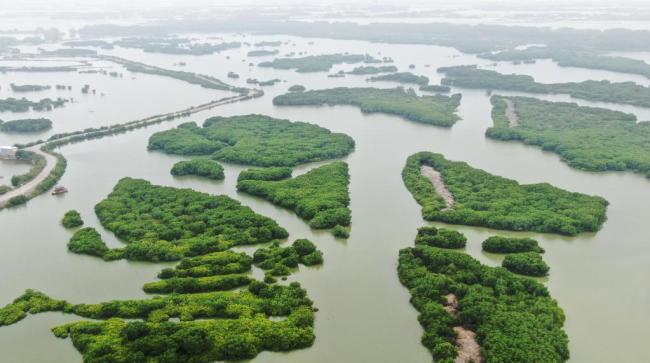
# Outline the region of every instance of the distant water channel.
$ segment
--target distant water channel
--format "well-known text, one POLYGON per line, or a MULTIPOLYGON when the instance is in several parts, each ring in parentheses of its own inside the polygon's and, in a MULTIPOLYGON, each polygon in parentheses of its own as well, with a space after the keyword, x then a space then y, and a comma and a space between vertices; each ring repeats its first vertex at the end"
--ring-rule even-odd
MULTIPOLYGON (((71 233, 58 224, 65 210, 78 209, 87 225, 97 227, 112 247, 120 243, 99 225, 92 209, 123 176, 143 178, 157 184, 190 188, 214 194, 225 194, 278 221, 294 238, 310 238, 324 251, 325 263, 320 267, 302 268, 288 280, 301 282, 319 309, 315 324, 316 341, 312 348, 286 353, 260 353, 255 362, 430 362, 432 357, 420 343, 422 331, 407 292, 399 283, 396 273, 398 250, 412 245, 418 226, 429 224, 421 219, 420 209, 402 183, 400 173, 408 155, 425 149, 523 183, 547 182, 568 190, 603 196, 610 202, 607 222, 599 233, 567 237, 547 234, 500 232, 483 228, 451 226, 468 236, 467 252, 488 265, 498 266, 501 258, 481 252, 480 243, 493 234, 529 236, 539 240, 552 273, 544 282, 566 313, 572 362, 650 362, 647 340, 650 321, 649 256, 650 180, 630 173, 587 173, 571 169, 554 155, 532 147, 486 139, 483 132, 491 125, 489 96, 485 90, 461 90, 463 96, 458 115, 462 118, 451 130, 424 125, 381 114, 364 115, 355 107, 275 107, 270 100, 295 83, 314 89, 341 86, 393 87, 392 83, 366 83, 365 76, 327 77, 327 73, 300 73, 248 66, 270 58, 246 58, 249 46, 208 56, 172 56, 117 48, 103 52, 163 67, 207 74, 244 86, 246 78, 287 80, 267 88, 262 98, 215 108, 190 117, 123 134, 60 148, 69 165, 61 181, 71 192, 61 197, 42 195, 24 207, 0 212, 0 305, 7 304, 29 287, 72 302, 98 302, 112 299, 145 298, 141 285, 154 279, 162 264, 119 261, 109 263, 67 252, 66 245, 71 233), (149 135, 190 120, 201 122, 209 116, 259 113, 277 117, 310 122, 354 137, 357 149, 344 160, 350 164, 352 224, 351 237, 346 241, 336 240, 328 232, 312 230, 293 213, 262 200, 235 192, 236 177, 243 166, 225 165, 226 179, 220 182, 170 176, 169 169, 180 158, 146 150, 149 135), (225 77, 230 70, 241 75, 235 82, 225 77)), ((31 113, 27 116, 52 117, 55 126, 51 133, 131 120, 196 105, 226 94, 158 76, 133 74, 113 65, 124 74, 123 78, 57 73, 42 75, 11 73, 0 76, 2 98, 12 96, 7 83, 74 84, 76 103, 52 112, 31 113), (106 96, 80 95, 79 87, 87 82, 106 96)), ((280 54, 303 52, 307 55, 346 52, 392 57, 400 70, 406 71, 411 63, 417 65, 413 72, 427 76, 436 84, 440 77, 434 70, 441 66, 478 63, 484 66, 492 63, 442 47, 415 45, 393 45, 280 36, 245 36, 215 35, 252 43, 263 40, 287 40, 280 54)), ((82 318, 52 313, 29 317, 16 325, 0 328, 0 351, 5 362, 74 362, 82 359, 69 340, 59 340, 51 334, 50 327, 82 318)), ((551 61, 534 65, 501 67, 548 81, 549 69, 559 79, 574 80, 585 71, 555 66, 551 61)), ((33 138, 0 134, 0 144, 25 141, 33 138)), ((601 72, 598 79, 630 80, 629 76, 601 72)), ((1 119, 22 118, 21 114, 0 113, 1 119)), ((648 120, 648 109, 629 109, 648 120)), ((0 174, 11 172, 7 163, 0 162, 0 174)), ((357 65, 340 65, 331 71, 350 70, 357 65)), ((308 171, 313 165, 299 166, 293 175, 308 171)), ((36 99, 36 92, 24 96, 36 99)))

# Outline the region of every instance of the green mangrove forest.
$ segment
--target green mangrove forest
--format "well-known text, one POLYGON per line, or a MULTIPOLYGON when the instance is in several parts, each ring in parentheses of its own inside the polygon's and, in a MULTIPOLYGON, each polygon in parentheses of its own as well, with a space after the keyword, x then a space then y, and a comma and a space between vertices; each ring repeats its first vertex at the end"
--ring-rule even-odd
POLYGON ((349 182, 348 164, 338 161, 315 168, 304 174, 291 179, 277 180, 258 180, 252 179, 253 175, 249 175, 245 178, 239 180, 237 184, 237 190, 266 199, 273 203, 294 211, 299 216, 308 221, 310 226, 314 228, 333 228, 337 226, 349 226, 352 213, 348 207, 350 201, 348 188, 349 182))
POLYGON ((278 58, 272 61, 259 63, 258 66, 263 67, 268 67, 276 69, 291 70, 291 69, 301 73, 329 71, 335 64, 350 63, 372 62, 376 59, 368 55, 354 54, 329 54, 323 55, 309 56, 297 58, 278 58))
POLYGON ((233 163, 260 166, 294 166, 299 164, 336 158, 349 154, 354 148, 354 140, 345 134, 335 133, 318 126, 302 122, 293 122, 260 115, 245 115, 228 117, 214 117, 207 119, 201 128, 192 122, 183 124, 175 129, 159 132, 151 136, 148 146, 150 150, 160 150, 170 154, 187 155, 209 155, 213 159, 233 163))
POLYGON ((642 75, 650 78, 650 64, 641 60, 625 57, 605 55, 595 51, 557 48, 543 47, 529 47, 525 49, 510 49, 495 53, 490 52, 479 54, 479 57, 497 61, 525 62, 537 59, 551 59, 557 62, 560 67, 576 67, 642 75))
MULTIPOLYGON (((436 362, 453 363, 463 346, 457 342, 463 337, 473 337, 480 348, 479 357, 471 357, 472 361, 501 362, 563 362, 569 360, 568 338, 563 329, 565 318, 563 311, 542 284, 531 279, 519 277, 503 268, 487 267, 464 252, 431 246, 429 242, 435 234, 433 229, 425 229, 427 238, 416 240, 416 246, 399 250, 398 278, 411 294, 410 302, 419 313, 418 319, 424 330, 421 342, 430 352, 436 362)), ((451 242, 438 244, 454 246, 451 242)))
POLYGON ((87 228, 76 232, 84 234, 72 236, 71 245, 90 245, 93 251, 103 251, 101 257, 107 260, 123 259, 143 261, 176 261, 185 256, 194 256, 227 249, 234 246, 257 244, 287 237, 287 232, 274 221, 256 214, 249 208, 226 196, 213 196, 188 189, 179 189, 153 185, 145 180, 126 178, 120 180, 108 197, 95 206, 95 211, 100 222, 105 229, 112 232, 124 243, 126 247, 109 250, 98 246, 105 244, 97 232, 87 228))
POLYGON ((634 115, 606 109, 580 106, 574 103, 552 102, 526 97, 507 97, 493 96, 491 100, 493 106, 492 115, 494 126, 487 130, 486 135, 491 138, 506 141, 518 141, 556 153, 572 167, 590 171, 620 171, 629 170, 645 174, 650 178, 650 123, 644 122, 638 123, 634 115), (517 119, 517 125, 513 127, 506 116, 507 100, 513 103, 517 119))
POLYGON ((401 88, 388 89, 368 88, 353 88, 339 87, 330 89, 316 90, 311 90, 303 92, 293 92, 278 96, 273 99, 274 105, 285 106, 352 105, 359 107, 363 113, 384 113, 399 116, 411 121, 443 127, 451 127, 459 118, 454 114, 460 103, 460 93, 450 97, 442 95, 428 96, 417 96, 414 91, 401 88))
POLYGON ((23 119, 8 121, 0 121, 0 131, 4 132, 21 133, 30 133, 44 131, 52 128, 52 121, 48 119, 44 118, 38 118, 36 119, 23 119))
POLYGON ((527 75, 503 74, 490 70, 479 69, 475 66, 440 67, 437 71, 446 74, 441 83, 446 85, 469 88, 476 88, 492 90, 503 90, 547 94, 551 93, 560 94, 567 94, 572 97, 597 102, 606 102, 632 105, 642 107, 650 107, 650 87, 641 86, 633 82, 621 82, 615 83, 605 80, 599 81, 589 80, 581 82, 576 82, 545 84, 536 82, 534 78, 527 75))
POLYGON ((197 158, 190 160, 177 162, 171 169, 171 174, 175 176, 183 176, 190 175, 203 177, 214 180, 224 180, 224 168, 218 162, 208 159, 197 158))
POLYGON ((428 152, 420 152, 409 157, 402 172, 402 177, 407 188, 422 207, 422 214, 425 220, 486 227, 506 230, 544 232, 573 235, 583 232, 593 232, 598 230, 605 221, 608 202, 600 197, 571 192, 555 187, 547 183, 533 184, 520 184, 516 181, 493 175, 482 170, 473 168, 466 163, 446 160, 442 155, 428 152), (438 194, 431 180, 422 174, 421 169, 423 165, 431 167, 440 174, 446 188, 453 196, 454 206, 448 209, 446 200, 438 194))
POLYGON ((368 78, 368 81, 372 82, 383 81, 392 82, 396 82, 404 84, 415 84, 421 86, 426 86, 429 82, 429 78, 425 76, 419 76, 409 72, 401 72, 397 73, 394 73, 376 76, 368 78))
POLYGON ((356 67, 351 71, 347 72, 348 74, 359 75, 369 75, 381 73, 389 73, 398 72, 398 67, 391 65, 386 66, 362 66, 356 67))
POLYGON ((84 223, 81 217, 79 212, 75 210, 70 210, 65 213, 63 219, 62 217, 61 224, 66 228, 74 228, 82 226, 84 223))

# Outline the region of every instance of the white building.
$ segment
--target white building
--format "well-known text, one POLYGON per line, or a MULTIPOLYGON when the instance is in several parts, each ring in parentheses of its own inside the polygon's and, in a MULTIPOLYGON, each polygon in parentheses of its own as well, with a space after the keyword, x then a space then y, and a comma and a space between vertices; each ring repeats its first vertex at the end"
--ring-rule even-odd
POLYGON ((17 147, 9 146, 0 146, 0 158, 7 159, 13 159, 16 157, 16 153, 18 149, 17 147))

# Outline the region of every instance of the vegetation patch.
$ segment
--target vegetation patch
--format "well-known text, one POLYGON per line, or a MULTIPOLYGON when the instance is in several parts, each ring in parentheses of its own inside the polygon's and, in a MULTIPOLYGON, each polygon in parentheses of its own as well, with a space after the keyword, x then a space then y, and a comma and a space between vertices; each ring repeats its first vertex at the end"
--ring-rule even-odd
POLYGON ((506 141, 517 141, 537 146, 560 155, 562 159, 572 167, 590 171, 620 171, 629 170, 645 174, 650 178, 650 122, 637 123, 634 115, 606 109, 579 106, 573 103, 551 102, 525 97, 508 97, 515 107, 518 120, 517 127, 510 127, 505 114, 506 105, 504 97, 493 96, 491 100, 493 106, 492 117, 495 125, 487 130, 486 135, 491 138, 506 141))
POLYGON ((292 122, 261 115, 247 115, 228 117, 215 117, 207 119, 202 128, 193 123, 185 123, 174 129, 156 133, 149 139, 149 150, 161 150, 171 154, 188 155, 210 155, 214 159, 232 163, 262 166, 294 166, 299 164, 330 159, 345 156, 354 149, 354 140, 345 134, 333 133, 324 128, 302 122, 292 122))
POLYGON ((132 300, 114 301, 96 304, 72 304, 65 301, 52 299, 42 293, 29 290, 10 304, 0 309, 0 325, 9 325, 21 320, 29 314, 51 311, 58 311, 100 321, 79 321, 55 327, 52 332, 59 338, 70 338, 74 346, 83 356, 84 361, 95 362, 141 362, 145 361, 198 362, 251 359, 263 351, 288 351, 312 346, 314 340, 312 303, 298 283, 293 283, 288 286, 276 286, 254 281, 245 290, 234 292, 219 292, 188 294, 176 294, 144 300, 132 300), (273 321, 268 317, 286 317, 278 321, 273 321), (179 322, 168 321, 178 317, 179 322))
POLYGON ((67 247, 71 252, 79 254, 84 254, 103 258, 108 254, 110 250, 102 239, 97 230, 91 227, 86 227, 75 232, 68 243, 67 247))
POLYGON ((421 206, 424 219, 449 223, 482 226, 498 229, 557 233, 568 235, 597 231, 605 221, 607 202, 604 198, 565 191, 546 183, 522 185, 515 181, 490 174, 482 170, 473 168, 465 163, 446 160, 442 155, 428 152, 420 152, 409 157, 401 175, 407 188, 421 206), (442 197, 437 195, 431 181, 421 174, 420 169, 421 165, 428 165, 440 173, 447 188, 454 197, 455 203, 454 208, 445 210, 446 204, 442 197))
POLYGON ((465 248, 467 240, 465 236, 458 231, 442 228, 438 228, 431 226, 426 226, 418 229, 418 232, 415 241, 416 245, 422 244, 430 246, 451 249, 456 249, 465 248))
POLYGON ((0 131, 4 132, 27 133, 44 131, 52 128, 52 121, 48 119, 42 118, 36 119, 24 119, 8 121, 4 122, 0 121, 0 131))
POLYGON ((420 92, 421 91, 429 92, 442 93, 447 93, 451 91, 451 89, 449 86, 439 85, 424 85, 419 87, 420 92))
POLYGON ((580 82, 545 84, 536 82, 534 78, 527 75, 503 74, 490 70, 479 69, 474 66, 439 67, 438 71, 446 74, 442 81, 443 85, 451 85, 459 87, 516 91, 532 93, 552 93, 567 94, 573 97, 598 102, 606 102, 626 104, 642 107, 650 107, 650 87, 645 87, 632 82, 612 83, 606 80, 600 81, 591 80, 580 82))
POLYGON ((291 92, 304 92, 306 90, 305 86, 301 85, 294 85, 290 87, 289 87, 288 91, 291 92))
POLYGON ((346 239, 350 237, 350 234, 349 229, 340 225, 336 225, 332 230, 332 234, 337 238, 341 238, 346 239))
POLYGON ((224 275, 249 272, 251 270, 252 258, 244 253, 237 253, 230 251, 219 251, 210 253, 203 255, 183 258, 174 268, 164 268, 157 276, 162 279, 192 277, 202 277, 218 275, 224 275))
POLYGON ((494 53, 481 53, 478 57, 499 61, 526 62, 536 59, 551 59, 558 63, 560 67, 578 67, 592 69, 597 69, 625 73, 638 74, 650 78, 650 64, 638 59, 624 57, 603 55, 598 52, 582 50, 545 47, 529 47, 525 49, 512 49, 494 53))
POLYGON ((84 223, 78 211, 74 210, 67 211, 64 215, 63 219, 61 220, 61 224, 66 228, 74 228, 82 226, 84 223))
POLYGON ((168 187, 156 186, 144 180, 125 178, 120 180, 108 197, 95 206, 95 211, 102 225, 123 241, 127 246, 105 252, 102 257, 108 260, 123 258, 131 260, 150 261, 176 261, 185 256, 195 256, 228 249, 233 246, 263 243, 287 237, 287 232, 271 219, 256 214, 249 208, 226 196, 213 196, 188 189, 179 189, 168 187))
POLYGON ((371 77, 367 80, 373 82, 379 81, 383 81, 396 82, 406 84, 416 84, 422 86, 429 84, 429 78, 425 76, 419 76, 409 72, 401 72, 399 73, 395 73, 377 76, 371 77))
POLYGON ((521 253, 515 253, 506 255, 502 263, 502 266, 512 272, 523 275, 538 277, 548 275, 549 267, 543 260, 541 255, 536 252, 523 252, 521 253))
POLYGON ((371 62, 375 60, 374 58, 368 55, 352 54, 329 54, 325 55, 309 56, 297 58, 278 58, 272 61, 259 63, 259 67, 270 67, 276 69, 294 69, 298 72, 304 73, 309 72, 314 72, 327 71, 331 69, 334 64, 349 63, 371 62))
POLYGON ((275 97, 272 102, 276 105, 286 106, 321 105, 351 105, 359 107, 363 113, 382 113, 400 116, 411 121, 450 128, 459 118, 454 114, 460 103, 461 94, 454 95, 450 97, 442 95, 428 96, 417 96, 414 91, 400 88, 390 89, 364 88, 352 88, 340 87, 331 89, 313 90, 297 93, 289 93, 275 97))
POLYGON ((398 272, 401 283, 410 290, 412 304, 420 313, 418 319, 424 330, 422 344, 428 348, 436 362, 452 362, 458 357, 454 327, 462 327, 474 331, 481 350, 481 355, 485 362, 563 362, 569 359, 568 338, 562 328, 565 320, 564 313, 543 285, 531 279, 519 277, 504 269, 485 266, 465 253, 419 244, 413 247, 400 250, 398 272), (453 314, 448 311, 447 298, 450 294, 456 298, 458 303, 453 314))
POLYGON ((26 112, 30 110, 37 111, 48 111, 54 108, 61 107, 68 101, 60 98, 53 100, 49 98, 42 99, 37 102, 30 101, 25 98, 18 99, 14 98, 9 98, 5 99, 0 99, 0 112, 26 112))
POLYGON ((286 179, 291 177, 292 173, 292 169, 289 167, 270 167, 266 168, 258 168, 248 169, 241 172, 238 177, 238 181, 247 180, 257 180, 270 181, 286 179))
POLYGON ((47 90, 51 88, 51 86, 47 85, 19 85, 11 83, 10 87, 13 92, 35 92, 40 91, 47 90))
POLYGON ((491 236, 482 243, 482 249, 487 252, 505 254, 511 253, 534 252, 543 253, 544 249, 539 246, 537 241, 531 238, 522 238, 498 236, 491 236))
POLYGON ((291 179, 277 181, 255 180, 240 180, 237 184, 237 190, 267 199, 273 203, 294 211, 302 218, 308 221, 312 228, 333 228, 338 225, 346 226, 350 224, 351 213, 348 207, 350 201, 348 188, 349 182, 348 165, 344 162, 334 162, 314 169, 304 174, 291 179))
POLYGON ((252 50, 247 53, 247 56, 252 57, 257 57, 268 56, 277 55, 279 52, 279 50, 252 50))
POLYGON ((322 252, 318 250, 312 242, 306 239, 298 239, 290 247, 282 247, 276 242, 268 248, 261 248, 255 251, 253 258, 253 263, 258 267, 266 270, 268 275, 275 276, 285 276, 290 274, 292 269, 297 268, 299 264, 310 266, 322 264, 323 262, 322 252))
POLYGON ((194 160, 176 162, 171 170, 171 174, 175 176, 181 176, 190 175, 199 176, 214 180, 223 180, 225 176, 223 167, 218 162, 207 159, 192 159, 194 160))
POLYGON ((398 72, 398 67, 390 65, 388 66, 362 66, 356 67, 351 71, 346 73, 357 75, 368 75, 382 73, 387 73, 398 72))

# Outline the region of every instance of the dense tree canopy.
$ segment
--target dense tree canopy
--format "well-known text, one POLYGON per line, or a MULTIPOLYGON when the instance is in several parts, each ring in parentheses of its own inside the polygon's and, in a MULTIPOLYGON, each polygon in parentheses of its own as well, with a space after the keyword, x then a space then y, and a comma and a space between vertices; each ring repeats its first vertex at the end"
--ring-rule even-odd
POLYGON ((274 105, 289 106, 316 105, 353 105, 359 107, 363 113, 385 113, 400 116, 412 121, 422 123, 446 127, 451 127, 458 119, 455 112, 460 103, 460 94, 449 97, 443 95, 427 96, 418 96, 411 90, 407 91, 401 88, 389 89, 367 88, 352 88, 341 87, 332 89, 314 90, 297 93, 290 93, 278 96, 273 99, 274 105))
POLYGON ((409 72, 401 72, 399 73, 394 73, 383 75, 370 77, 367 81, 389 81, 401 83, 406 84, 416 84, 422 86, 429 84, 429 78, 425 76, 419 76, 409 72))
POLYGON ((499 229, 558 233, 570 235, 588 231, 597 231, 606 219, 606 207, 608 203, 603 198, 565 191, 546 183, 522 185, 515 181, 490 174, 482 170, 473 168, 465 163, 446 160, 442 155, 428 152, 420 152, 409 157, 401 175, 407 187, 422 208, 423 217, 427 220, 434 220, 448 223, 481 226, 499 229), (428 165, 440 173, 447 189, 452 193, 455 201, 454 207, 445 211, 446 203, 436 192, 430 180, 421 174, 420 165, 428 165))
POLYGON ((54 335, 61 338, 70 337, 75 347, 88 362, 207 362, 219 360, 239 360, 252 358, 262 351, 287 351, 311 346, 314 340, 312 303, 298 283, 293 283, 288 286, 275 286, 253 281, 247 289, 236 292, 219 292, 188 294, 177 294, 143 300, 113 301, 95 304, 71 304, 63 300, 51 299, 42 293, 29 290, 10 304, 0 309, 0 325, 9 325, 23 319, 29 313, 33 314, 50 311, 59 311, 101 321, 83 321, 71 323, 53 328, 54 335), (286 318, 278 321, 270 320, 271 316, 286 318), (179 318, 181 322, 171 322, 169 318, 179 318))
POLYGON ((350 201, 348 188, 349 182, 348 165, 343 162, 335 162, 315 168, 304 174, 291 179, 272 181, 247 179, 238 181, 237 190, 261 197, 281 206, 295 211, 301 218, 306 219, 313 228, 332 228, 337 225, 346 226, 350 224, 351 213, 348 207, 350 201))
POLYGON ((523 252, 521 253, 515 253, 506 255, 502 263, 503 267, 514 273, 531 276, 545 276, 548 272, 550 268, 543 260, 541 255, 537 252, 523 252))
POLYGON ((481 349, 481 355, 486 362, 563 362, 569 359, 568 338, 562 328, 565 320, 563 312, 542 284, 527 278, 519 277, 504 269, 485 266, 465 253, 420 244, 413 248, 400 250, 398 271, 400 280, 410 291, 412 304, 420 313, 418 319, 424 330, 422 342, 431 352, 435 362, 453 362, 457 354, 454 327, 460 326, 475 332, 477 341, 481 349), (450 293, 458 300, 457 307, 450 311, 443 305, 450 293))
POLYGON ((279 53, 279 50, 268 50, 260 49, 258 50, 254 50, 247 52, 247 56, 251 57, 255 57, 270 56, 275 55, 279 53))
POLYGON ((559 66, 566 67, 577 67, 643 75, 650 78, 650 64, 642 60, 625 57, 607 55, 598 52, 569 48, 559 48, 534 46, 523 49, 512 49, 494 53, 491 52, 479 54, 479 57, 499 61, 525 62, 536 59, 551 59, 557 62, 559 66))
POLYGON ((42 118, 36 119, 23 119, 8 121, 4 122, 0 121, 0 131, 7 132, 27 133, 32 132, 37 132, 46 130, 52 128, 52 121, 48 119, 42 118))
POLYGON ((386 66, 363 66, 355 67, 352 71, 348 72, 349 74, 362 75, 366 75, 382 73, 387 73, 398 72, 398 67, 391 65, 386 66))
POLYGON ((225 176, 223 167, 218 162, 207 159, 195 159, 191 160, 178 162, 171 168, 171 175, 180 176, 190 175, 199 176, 214 180, 223 180, 225 176))
POLYGON ((95 228, 89 227, 88 227, 77 230, 68 243, 67 247, 71 252, 79 254, 84 254, 103 258, 109 251, 109 249, 95 228))
POLYGON ((418 229, 418 231, 415 242, 417 244, 423 244, 435 247, 453 249, 464 248, 467 240, 463 234, 453 230, 442 228, 438 228, 431 226, 426 226, 418 229))
POLYGON ((445 85, 452 85, 458 87, 505 90, 535 93, 564 93, 576 98, 599 102, 608 102, 633 105, 641 107, 650 107, 650 87, 641 86, 633 82, 627 82, 613 83, 605 80, 601 81, 588 80, 581 82, 576 82, 545 84, 536 82, 534 78, 527 75, 503 74, 490 70, 479 69, 474 66, 439 67, 439 72, 445 73, 446 77, 441 81, 445 85))
POLYGON ((291 270, 297 267, 299 263, 308 266, 323 264, 322 252, 318 250, 312 242, 306 239, 297 239, 291 246, 283 247, 276 243, 272 244, 269 248, 261 248, 254 252, 253 263, 260 268, 266 270, 269 275, 276 276, 284 276, 290 274, 291 270))
POLYGON ((184 256, 194 256, 216 251, 222 251, 232 246, 262 243, 287 236, 287 232, 271 219, 256 214, 249 208, 226 196, 213 196, 188 189, 178 189, 169 187, 155 186, 144 180, 124 178, 114 188, 107 198, 96 205, 95 210, 100 221, 105 228, 112 232, 126 244, 124 248, 112 250, 103 257, 109 259, 124 258, 132 260, 157 261, 169 261, 178 260, 184 256))
POLYGON ((637 123, 634 115, 606 109, 579 106, 575 103, 553 102, 523 97, 507 97, 514 106, 518 121, 516 127, 511 127, 505 115, 506 103, 504 97, 492 96, 493 111, 492 116, 495 125, 487 130, 486 135, 491 138, 507 141, 521 141, 527 144, 535 145, 558 154, 572 167, 592 171, 631 170, 642 173, 650 178, 650 122, 637 123))
POLYGON ((304 163, 335 158, 347 155, 354 149, 354 140, 345 134, 333 133, 324 128, 303 122, 293 122, 261 115, 247 115, 228 117, 215 117, 207 119, 201 129, 194 123, 185 123, 175 129, 159 132, 151 136, 149 143, 149 150, 161 150, 171 154, 190 155, 210 155, 214 159, 232 163, 262 166, 293 166, 304 163))
POLYGON ((298 72, 304 73, 307 72, 312 72, 327 71, 331 69, 334 64, 349 63, 372 62, 376 59, 368 55, 354 54, 329 54, 325 55, 318 55, 295 58, 278 58, 272 61, 259 63, 259 67, 269 67, 277 69, 294 69, 298 72))
POLYGON ((543 253, 544 249, 539 246, 537 241, 531 238, 522 238, 498 236, 491 236, 482 243, 482 249, 487 252, 494 253, 510 253, 533 252, 543 253))
POLYGON ((439 85, 424 85, 419 87, 420 92, 421 91, 429 92, 442 93, 446 93, 450 92, 451 88, 449 86, 439 85))
POLYGON ((55 108, 63 106, 67 101, 63 99, 59 98, 55 100, 48 98, 42 99, 37 102, 31 101, 25 98, 18 99, 14 98, 9 98, 5 99, 0 99, 0 112, 26 112, 30 110, 39 111, 51 110, 55 108))
POLYGON ((267 180, 265 181, 280 180, 290 178, 292 174, 292 169, 289 167, 269 167, 265 168, 254 168, 245 170, 241 172, 238 177, 238 181, 245 180, 267 180))
POLYGON ((64 214, 64 216, 61 221, 61 224, 66 228, 73 228, 77 227, 82 226, 84 222, 83 221, 78 211, 74 210, 70 210, 64 214))

